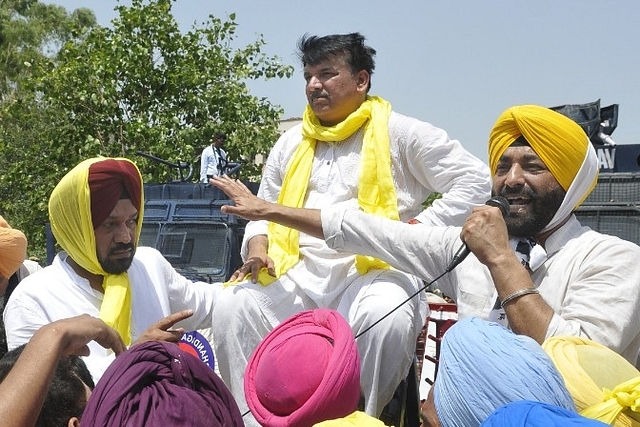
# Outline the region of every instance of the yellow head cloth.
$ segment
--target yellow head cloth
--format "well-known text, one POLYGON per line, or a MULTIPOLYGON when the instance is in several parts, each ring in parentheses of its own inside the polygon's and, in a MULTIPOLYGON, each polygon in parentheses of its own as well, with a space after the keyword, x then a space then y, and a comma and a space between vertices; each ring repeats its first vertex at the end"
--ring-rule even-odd
MULTIPOLYGON (((363 211, 397 220, 399 219, 395 187, 391 171, 391 161, 388 122, 392 107, 388 102, 378 97, 368 97, 358 109, 347 117, 344 121, 333 127, 323 127, 308 105, 303 116, 302 140, 295 152, 287 168, 278 200, 279 204, 292 207, 302 207, 307 194, 307 187, 311 172, 316 141, 334 142, 338 143, 346 139, 364 125, 364 135, 361 153, 358 188, 358 202, 363 211)), ((269 223, 269 256, 274 260, 277 278, 299 261, 299 231, 273 223, 269 223)), ((387 264, 373 257, 356 256, 356 268, 361 275, 373 268, 388 268, 387 264)), ((259 277, 260 284, 267 285, 276 279, 262 271, 259 277)))
POLYGON ((329 420, 314 424, 313 427, 387 427, 384 423, 378 419, 365 413, 360 411, 357 411, 345 417, 337 419, 329 420))
POLYGON ((532 105, 513 106, 504 111, 497 120, 490 134, 489 143, 489 161, 491 173, 495 174, 499 160, 505 151, 518 137, 523 136, 566 192, 562 205, 544 230, 550 230, 563 220, 581 204, 591 192, 597 183, 599 165, 596 153, 586 134, 578 124, 569 118, 548 108, 532 105))
MULTIPOLYGON (((88 159, 78 164, 62 178, 53 191, 49 200, 49 217, 53 234, 59 244, 78 265, 93 274, 104 276, 103 284, 104 296, 100 311, 100 318, 118 331, 127 345, 131 344, 131 295, 128 274, 124 273, 116 275, 106 273, 102 268, 97 258, 95 234, 92 221, 91 198, 91 193, 89 185, 89 169, 92 164, 110 159, 101 157, 88 159)), ((140 196, 140 208, 135 240, 136 246, 141 231, 144 205, 142 190, 140 196)), ((130 160, 123 158, 115 158, 115 160, 128 162, 132 164, 142 180, 138 169, 130 160)))
POLYGON ((24 234, 19 230, 11 228, 1 215, 0 217, 0 276, 5 279, 9 279, 18 269, 23 262, 26 256, 27 240, 24 234))
POLYGON ((586 417, 596 419, 617 427, 640 427, 640 372, 623 357, 604 346, 587 339, 573 336, 548 338, 543 344, 543 348, 551 358, 562 376, 580 414, 586 417))
POLYGON ((510 107, 504 111, 497 120, 491 132, 489 142, 489 159, 491 172, 495 173, 499 159, 506 149, 520 136, 524 136, 533 149, 542 160, 561 186, 567 191, 583 162, 590 142, 586 134, 578 124, 569 118, 548 108, 532 105, 510 107))

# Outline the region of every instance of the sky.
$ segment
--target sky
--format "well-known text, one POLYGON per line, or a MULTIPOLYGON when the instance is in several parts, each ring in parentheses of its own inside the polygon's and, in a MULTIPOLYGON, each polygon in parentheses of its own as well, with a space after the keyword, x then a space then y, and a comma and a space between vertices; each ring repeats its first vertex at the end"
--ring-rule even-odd
MULTIPOLYGON (((309 2, 302 0, 175 0, 172 13, 184 31, 202 24, 211 15, 223 19, 235 12, 238 25, 234 46, 239 48, 254 42, 261 33, 266 43, 264 53, 279 56, 283 62, 296 67, 291 79, 250 82, 249 87, 255 96, 267 98, 284 109, 283 119, 301 116, 306 103, 302 73, 296 54, 296 42, 303 34, 322 35, 337 33, 360 32, 377 52, 371 92, 388 100, 397 112, 418 118, 446 130, 451 138, 459 140, 469 151, 485 161, 488 136, 492 126, 502 111, 513 105, 534 104, 551 107, 567 104, 580 104, 600 100, 602 106, 619 103, 618 126, 612 136, 617 144, 640 144, 640 3, 636 0, 448 0, 444 1, 414 0, 370 0, 363 2, 336 0, 309 2)), ((107 26, 118 14, 113 10, 118 4, 129 5, 130 0, 46 0, 72 10, 79 7, 92 8, 100 25, 107 26)))

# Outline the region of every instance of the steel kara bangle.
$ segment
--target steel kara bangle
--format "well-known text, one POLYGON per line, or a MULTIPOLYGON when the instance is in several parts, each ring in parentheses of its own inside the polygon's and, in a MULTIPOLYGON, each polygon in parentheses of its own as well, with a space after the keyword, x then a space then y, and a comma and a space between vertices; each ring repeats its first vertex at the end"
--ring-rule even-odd
POLYGON ((514 292, 508 295, 503 299, 501 303, 501 307, 503 308, 508 304, 516 299, 517 299, 525 295, 534 294, 539 294, 539 292, 537 288, 526 288, 514 292))

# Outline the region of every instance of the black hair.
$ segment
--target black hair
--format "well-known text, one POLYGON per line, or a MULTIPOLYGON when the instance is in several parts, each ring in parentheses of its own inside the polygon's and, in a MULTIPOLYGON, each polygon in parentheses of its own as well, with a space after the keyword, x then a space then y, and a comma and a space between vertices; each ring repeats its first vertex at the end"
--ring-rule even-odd
MULTIPOLYGON (((375 68, 375 60, 376 50, 365 44, 365 38, 362 34, 355 32, 356 33, 327 35, 322 37, 305 34, 297 42, 298 54, 303 66, 311 65, 315 65, 325 60, 337 57, 344 57, 351 68, 352 74, 355 74, 364 69, 371 77, 375 68)), ((371 86, 371 79, 369 79, 368 91, 371 86)))
MULTIPOLYGON (((92 390, 96 387, 87 366, 79 356, 65 356, 60 359, 57 366, 36 424, 35 427, 60 427, 67 426, 70 418, 75 417, 80 418, 87 402, 85 384, 92 390)), ((27 344, 23 344, 5 354, 0 361, 0 383, 4 380, 22 353, 27 344)))
POLYGON ((510 145, 510 146, 515 147, 530 146, 529 142, 526 139, 523 135, 521 135, 513 141, 510 145))

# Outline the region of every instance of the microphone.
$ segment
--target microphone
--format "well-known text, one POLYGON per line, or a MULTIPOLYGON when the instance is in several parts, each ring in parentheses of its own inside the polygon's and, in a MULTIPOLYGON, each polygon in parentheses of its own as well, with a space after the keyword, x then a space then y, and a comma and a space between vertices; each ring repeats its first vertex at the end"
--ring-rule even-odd
MULTIPOLYGON (((510 212, 509 207, 509 203, 505 197, 501 196, 494 196, 484 203, 489 206, 498 207, 501 211, 503 218, 509 217, 510 212)), ((449 273, 469 255, 470 251, 464 242, 457 251, 454 256, 452 260, 446 269, 446 273, 449 273)))
MULTIPOLYGON (((447 269, 438 276, 422 286, 421 288, 383 316, 355 336, 356 340, 358 338, 398 309, 404 304, 422 292, 442 277, 453 270, 459 263, 463 261, 470 252, 466 245, 464 243, 457 251, 447 269)), ((509 203, 507 199, 501 196, 495 196, 484 203, 487 205, 500 208, 502 214, 504 218, 508 217, 510 213, 509 208, 509 203)))

